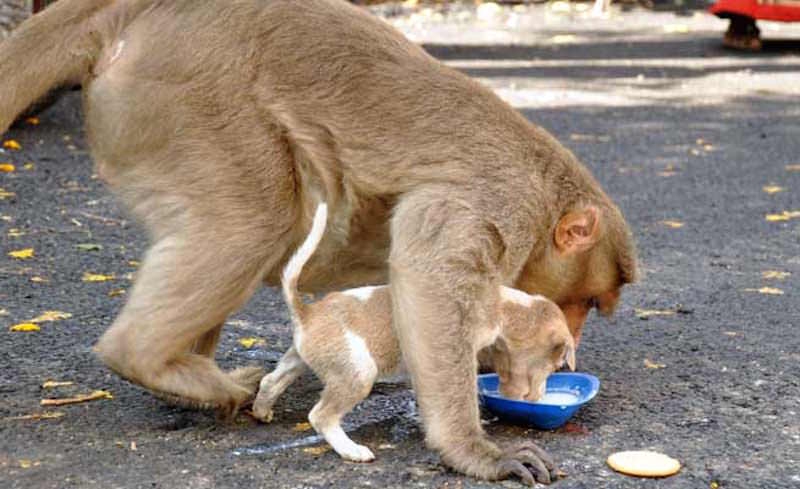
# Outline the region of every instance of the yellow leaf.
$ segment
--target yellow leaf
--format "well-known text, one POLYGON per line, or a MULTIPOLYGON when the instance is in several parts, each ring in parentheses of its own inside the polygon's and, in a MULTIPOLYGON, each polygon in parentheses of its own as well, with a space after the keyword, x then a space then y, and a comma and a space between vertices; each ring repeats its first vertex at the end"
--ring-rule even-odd
POLYGON ((635 311, 636 316, 641 319, 646 319, 650 317, 657 316, 670 316, 675 314, 675 311, 669 310, 656 310, 640 309, 636 308, 635 311))
POLYGON ((85 282, 103 282, 115 279, 114 275, 94 274, 87 272, 86 271, 81 279, 85 282))
POLYGON ((13 192, 6 191, 2 188, 0 188, 0 200, 7 198, 15 197, 17 195, 13 192))
POLYGON ((113 399, 113 395, 109 392, 104 390, 96 390, 89 394, 77 396, 69 398, 51 399, 41 399, 40 404, 44 406, 59 406, 63 405, 74 404, 103 399, 113 399))
POLYGON ((780 289, 771 287, 762 287, 757 289, 751 288, 744 289, 744 291, 749 292, 757 292, 761 294, 772 295, 783 295, 784 291, 780 289))
POLYGON ((15 140, 11 139, 13 140, 8 140, 4 141, 3 146, 3 148, 11 150, 19 150, 22 148, 20 144, 15 140))
POLYGON ((786 171, 800 171, 800 164, 794 164, 790 165, 786 165, 785 167, 786 171))
POLYGON ((307 431, 312 429, 312 427, 310 423, 306 422, 302 422, 294 425, 293 430, 299 432, 307 431))
POLYGON ((36 283, 47 283, 50 281, 47 279, 42 277, 36 276, 30 278, 30 281, 36 283))
POLYGON ((20 468, 26 469, 31 468, 31 467, 40 465, 40 462, 36 462, 26 459, 21 459, 20 458, 19 463, 20 468))
POLYGON ((265 344, 265 342, 262 338, 252 337, 239 338, 238 342, 244 347, 248 349, 252 348, 256 346, 261 346, 265 344))
POLYGON ((662 26, 665 33, 689 33, 689 26, 684 24, 667 24, 662 26))
POLYGON ((126 290, 124 289, 115 289, 110 291, 109 290, 108 296, 111 297, 116 297, 121 296, 126 294, 126 290))
POLYGON ((34 248, 26 248, 28 249, 23 249, 10 252, 7 254, 10 256, 17 259, 28 259, 34 256, 34 248))
POLYGON ((10 163, 4 163, 0 164, 0 172, 10 173, 15 171, 15 165, 14 165, 10 163))
POLYGON ((40 331, 40 327, 33 323, 22 323, 15 325, 11 326, 10 331, 15 332, 35 332, 40 331))
POLYGON ((649 359, 645 358, 644 360, 644 364, 646 368, 651 369, 659 369, 664 368, 667 366, 664 364, 658 363, 650 361, 649 359))
POLYGON ((326 445, 321 445, 319 446, 303 448, 304 453, 316 456, 322 455, 330 450, 330 447, 326 445))
POLYGON ((26 170, 31 170, 35 169, 35 167, 34 163, 28 162, 23 165, 23 168, 26 170))
POLYGON ((660 223, 668 227, 676 229, 681 228, 685 225, 682 222, 674 220, 663 220, 665 221, 660 221, 660 223))
POLYGON ((762 279, 775 279, 782 280, 790 276, 791 274, 790 272, 776 271, 774 270, 762 271, 762 279))
POLYGON ((140 263, 139 261, 134 260, 130 260, 129 262, 128 260, 128 265, 132 267, 139 267, 140 263))
POLYGON ((55 321, 72 318, 72 314, 59 311, 46 311, 34 319, 29 320, 30 323, 38 323, 55 321))
POLYGON ((10 228, 7 234, 8 237, 12 237, 14 238, 24 236, 26 233, 17 228, 10 228))
POLYGON ((770 222, 787 221, 794 218, 800 217, 800 211, 783 211, 779 214, 767 214, 765 217, 766 220, 770 222))
POLYGON ((70 381, 55 381, 49 380, 44 382, 41 386, 43 389, 47 389, 74 385, 74 382, 70 381))
POLYGON ((766 185, 768 186, 763 186, 762 189, 765 193, 769 194, 773 194, 777 193, 782 192, 786 189, 785 188, 780 186, 774 185, 766 185))
POLYGON ((37 117, 33 116, 25 119, 26 123, 30 124, 31 125, 39 125, 40 123, 40 119, 37 117))

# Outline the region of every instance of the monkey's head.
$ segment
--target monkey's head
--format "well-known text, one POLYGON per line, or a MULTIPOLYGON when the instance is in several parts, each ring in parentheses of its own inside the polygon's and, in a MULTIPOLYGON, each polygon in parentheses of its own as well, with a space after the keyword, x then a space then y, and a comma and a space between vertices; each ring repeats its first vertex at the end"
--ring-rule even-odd
POLYGON ((547 376, 566 365, 575 371, 575 347, 573 338, 567 324, 567 318, 556 304, 544 298, 538 298, 526 306, 515 304, 507 305, 503 314, 503 325, 497 340, 489 349, 492 364, 498 375, 500 393, 506 397, 514 399, 539 400, 545 393, 547 376))
POLYGON ((619 300, 622 287, 637 280, 638 271, 635 245, 629 227, 617 207, 607 201, 600 204, 576 204, 561 213, 551 228, 548 243, 532 252, 515 286, 531 294, 541 294, 555 302, 564 313, 576 347, 579 343, 583 325, 591 309, 596 308, 602 316, 612 316, 619 300))

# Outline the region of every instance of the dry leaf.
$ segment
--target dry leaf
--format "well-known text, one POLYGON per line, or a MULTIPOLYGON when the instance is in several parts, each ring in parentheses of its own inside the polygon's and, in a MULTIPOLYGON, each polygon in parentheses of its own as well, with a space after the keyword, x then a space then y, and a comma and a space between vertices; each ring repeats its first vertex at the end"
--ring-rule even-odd
POLYGON ((786 165, 785 167, 786 171, 800 171, 800 164, 794 164, 790 165, 786 165))
POLYGON ((36 421, 40 420, 57 419, 65 416, 65 412, 55 411, 45 411, 47 412, 28 414, 30 415, 24 415, 9 417, 5 418, 5 420, 13 421, 20 420, 32 420, 36 421))
POLYGON ((94 274, 87 272, 86 271, 81 279, 85 282, 103 282, 115 279, 114 275, 94 274))
POLYGON ((139 261, 134 260, 130 260, 129 262, 128 260, 128 265, 132 267, 139 267, 140 263, 139 261))
POLYGON ((684 225, 684 223, 679 221, 673 220, 663 220, 665 221, 660 221, 661 224, 674 229, 682 228, 684 225))
POLYGON ((3 148, 11 150, 19 150, 22 148, 20 144, 16 140, 10 139, 12 140, 7 140, 3 142, 3 148))
POLYGON ((780 289, 771 287, 762 287, 757 289, 755 288, 748 288, 743 290, 749 292, 757 292, 761 294, 772 295, 783 295, 784 291, 780 289))
POLYGON ((301 432, 311 430, 312 428, 311 424, 308 422, 302 422, 300 423, 296 423, 293 428, 294 431, 301 432))
POLYGON ((739 335, 739 333, 734 331, 726 331, 722 333, 726 335, 726 336, 735 337, 739 335))
POLYGON ((18 259, 31 259, 34 255, 34 248, 26 248, 28 249, 23 249, 10 252, 8 254, 10 257, 18 259))
POLYGON ((5 316, 9 314, 8 310, 4 308, 0 308, 0 316, 5 316))
POLYGON ((669 316, 674 315, 677 313, 672 310, 660 310, 638 309, 638 307, 635 311, 636 316, 640 319, 647 319, 654 316, 669 316))
POLYGON ((39 403, 43 406, 59 406, 63 405, 74 404, 103 399, 113 399, 113 395, 109 392, 104 390, 96 390, 89 394, 77 396, 69 398, 49 399, 42 399, 39 403))
POLYGON ((35 116, 32 116, 25 119, 25 122, 31 125, 38 125, 40 124, 40 120, 39 118, 35 116))
POLYGON ((10 163, 3 163, 1 164, 0 165, 0 172, 8 173, 16 171, 15 170, 15 165, 14 165, 10 163))
POLYGON ((17 195, 13 192, 6 191, 2 188, 0 188, 0 200, 7 198, 15 197, 17 195))
POLYGON ((35 332, 40 331, 40 327, 36 324, 28 322, 22 323, 11 326, 10 329, 11 332, 35 332))
POLYGON ((304 447, 303 452, 311 455, 318 456, 330 451, 330 447, 326 445, 322 445, 318 446, 305 448, 304 447))
POLYGON ((17 228, 10 228, 7 234, 8 237, 14 237, 12 238, 20 237, 25 235, 25 232, 24 232, 17 228))
POLYGON ((762 279, 773 279, 782 280, 790 276, 792 274, 789 272, 771 270, 762 272, 762 279))
POLYGON ((41 386, 43 389, 58 388, 56 387, 69 386, 74 385, 74 382, 70 381, 53 381, 49 380, 44 382, 41 386))
POLYGON ((644 364, 646 368, 651 369, 659 369, 664 368, 667 366, 664 364, 658 363, 650 361, 649 359, 645 358, 644 360, 644 364))
POLYGON ((774 185, 767 185, 762 187, 762 189, 765 193, 769 194, 773 194, 777 193, 782 192, 786 189, 785 188, 780 186, 774 185))
POLYGON ((607 135, 602 135, 584 134, 574 133, 570 135, 570 139, 574 141, 590 141, 607 142, 611 140, 611 137, 607 135))
POLYGON ((24 169, 29 171, 35 169, 35 167, 34 163, 28 162, 29 163, 25 163, 23 166, 24 169))
POLYGON ((29 320, 29 322, 34 323, 38 323, 55 321, 67 319, 71 318, 73 314, 59 311, 46 311, 34 319, 29 320))
POLYGON ((47 279, 42 277, 36 276, 34 276, 30 278, 30 281, 36 283, 47 283, 50 281, 47 279))
POLYGON ((109 290, 108 297, 116 297, 121 296, 126 294, 126 290, 124 289, 115 289, 110 291, 109 290))
POLYGON ((103 246, 98 244, 90 243, 81 243, 83 244, 78 244, 77 243, 76 248, 82 251, 99 251, 103 249, 103 246))
POLYGON ((256 346, 261 346, 265 344, 265 342, 262 338, 252 337, 245 337, 238 340, 238 341, 243 347, 248 349, 252 348, 256 346))
POLYGON ((130 450, 133 451, 137 451, 137 445, 135 441, 131 441, 130 444, 130 450))
POLYGON ((767 214, 765 217, 767 221, 772 222, 783 221, 787 221, 794 218, 800 217, 800 211, 783 211, 779 214, 767 214))
POLYGON ((32 467, 41 465, 41 461, 34 461, 26 459, 21 459, 20 458, 19 463, 20 468, 27 469, 32 467))

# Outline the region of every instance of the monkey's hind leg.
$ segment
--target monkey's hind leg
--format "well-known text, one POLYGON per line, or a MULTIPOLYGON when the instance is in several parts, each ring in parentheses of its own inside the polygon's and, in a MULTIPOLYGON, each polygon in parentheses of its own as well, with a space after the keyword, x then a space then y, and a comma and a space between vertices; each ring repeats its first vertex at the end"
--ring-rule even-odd
POLYGON ((253 375, 252 370, 225 374, 209 356, 218 328, 229 314, 241 306, 261 282, 266 267, 273 264, 269 261, 269 246, 248 242, 238 230, 220 229, 219 222, 193 228, 203 230, 197 235, 170 235, 159 240, 147 253, 127 304, 113 324, 97 343, 96 350, 103 361, 121 375, 172 401, 204 408, 218 408, 223 415, 231 416, 254 392, 260 375, 253 375))

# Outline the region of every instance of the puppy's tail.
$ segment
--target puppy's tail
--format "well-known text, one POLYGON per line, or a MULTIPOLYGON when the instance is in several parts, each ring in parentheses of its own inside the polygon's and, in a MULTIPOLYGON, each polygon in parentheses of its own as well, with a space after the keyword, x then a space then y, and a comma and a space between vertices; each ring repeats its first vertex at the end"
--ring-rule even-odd
POLYGON ((291 258, 283 270, 282 279, 282 287, 286 302, 295 321, 299 320, 298 314, 302 314, 305 305, 299 296, 297 285, 303 268, 315 251, 319 244, 325 231, 327 220, 327 204, 321 203, 317 207, 310 232, 303 243, 291 258))
POLYGON ((79 85, 90 72, 100 53, 102 44, 92 27, 92 18, 114 1, 112 0, 60 0, 21 24, 8 38, 0 43, 0 134, 4 133, 19 114, 52 90, 70 84, 79 85))

